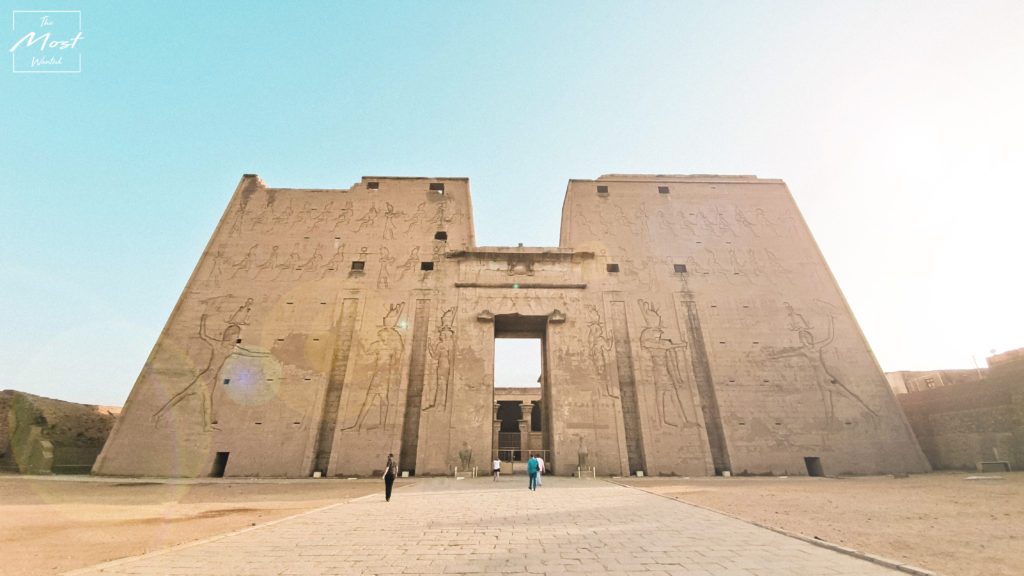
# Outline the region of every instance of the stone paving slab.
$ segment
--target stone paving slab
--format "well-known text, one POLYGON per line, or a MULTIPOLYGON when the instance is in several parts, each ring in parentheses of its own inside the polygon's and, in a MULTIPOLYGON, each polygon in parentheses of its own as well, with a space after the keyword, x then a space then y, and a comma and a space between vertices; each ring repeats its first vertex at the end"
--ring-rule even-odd
POLYGON ((892 576, 902 572, 804 542, 704 509, 609 482, 548 477, 537 491, 527 490, 525 477, 510 477, 495 483, 488 479, 426 479, 396 492, 388 504, 381 493, 203 542, 76 571, 71 574, 219 576, 237 574, 260 576, 314 575, 558 574, 731 575, 743 576, 800 575, 892 576))

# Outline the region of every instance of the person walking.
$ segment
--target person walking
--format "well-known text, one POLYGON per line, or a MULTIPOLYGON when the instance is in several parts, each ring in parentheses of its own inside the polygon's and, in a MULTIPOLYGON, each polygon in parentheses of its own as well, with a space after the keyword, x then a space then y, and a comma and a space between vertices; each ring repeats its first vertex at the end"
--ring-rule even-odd
POLYGON ((382 477, 385 482, 386 501, 390 501, 394 481, 397 475, 397 465, 393 458, 393 454, 389 454, 388 457, 384 473, 382 477))
POLYGON ((527 466, 527 470, 529 475, 529 489, 535 491, 536 489, 538 472, 539 468, 538 462, 535 457, 531 457, 528 462, 527 466))
POLYGON ((499 458, 492 461, 492 467, 493 481, 497 481, 500 473, 500 467, 501 463, 499 458))
POLYGON ((545 463, 543 457, 536 457, 538 463, 538 467, 537 484, 538 487, 542 485, 542 477, 545 472, 545 463))

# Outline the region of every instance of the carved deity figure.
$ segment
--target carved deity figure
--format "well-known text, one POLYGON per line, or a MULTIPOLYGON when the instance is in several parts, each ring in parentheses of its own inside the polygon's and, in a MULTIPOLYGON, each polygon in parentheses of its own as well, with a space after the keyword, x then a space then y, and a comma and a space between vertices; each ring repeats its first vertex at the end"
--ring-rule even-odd
POLYGON ((598 375, 599 380, 603 382, 604 393, 610 397, 618 398, 619 396, 612 381, 608 376, 607 371, 609 354, 613 347, 611 339, 607 335, 598 309, 594 306, 587 304, 588 317, 587 344, 589 357, 598 375))
POLYGON ((648 355, 652 364, 658 416, 661 423, 668 426, 677 427, 681 425, 685 427, 698 426, 696 416, 689 413, 689 403, 684 401, 681 389, 686 383, 686 379, 679 367, 680 359, 680 350, 685 350, 687 343, 676 343, 664 336, 661 315, 651 302, 638 300, 646 326, 640 334, 640 346, 648 355))
POLYGON ((396 210, 390 202, 386 202, 386 208, 383 215, 384 216, 383 239, 395 239, 395 218, 404 215, 404 213, 396 210))
POLYGON ((361 217, 357 220, 360 224, 356 231, 357 233, 374 224, 379 213, 378 209, 376 207, 375 203, 372 203, 370 209, 361 217))
POLYGON ((376 340, 361 350, 363 356, 371 359, 369 371, 370 375, 365 397, 355 421, 343 430, 357 428, 362 430, 371 410, 377 407, 377 418, 366 429, 382 428, 386 426, 388 413, 391 402, 391 393, 400 371, 403 348, 403 338, 397 327, 405 302, 390 306, 377 333, 376 340))
POLYGON ((438 407, 442 409, 446 409, 454 355, 454 330, 452 326, 455 315, 455 308, 450 308, 443 313, 437 339, 434 343, 428 344, 427 351, 435 363, 435 377, 432 385, 425 396, 428 400, 428 404, 422 409, 426 411, 438 407))
POLYGON ((825 412, 826 424, 830 427, 835 424, 835 396, 846 398, 859 406, 872 417, 878 418, 877 412, 871 408, 855 393, 846 386, 828 367, 825 360, 825 349, 831 345, 835 337, 834 325, 835 319, 833 315, 828 314, 828 334, 824 339, 816 341, 810 326, 804 317, 794 311, 791 305, 785 303, 789 313, 789 329, 797 333, 800 344, 796 346, 779 348, 763 345, 762 350, 768 359, 778 359, 794 357, 805 359, 813 371, 814 382, 819 392, 825 412))
POLYGON ((175 394, 151 416, 154 425, 158 425, 167 412, 191 396, 199 396, 203 427, 205 431, 212 431, 214 426, 212 394, 219 379, 221 369, 228 358, 233 356, 256 357, 268 357, 269 353, 256 351, 243 347, 237 343, 241 331, 240 324, 233 321, 243 310, 248 317, 248 309, 253 299, 248 299, 244 305, 235 313, 219 337, 210 335, 207 331, 207 313, 200 317, 199 338, 208 349, 206 364, 185 387, 175 394))
POLYGON ((344 261, 345 251, 345 244, 340 244, 335 252, 325 264, 322 276, 323 278, 330 272, 338 270, 342 267, 344 261))
POLYGON ((466 441, 462 441, 462 448, 459 452, 460 464, 461 469, 466 470, 470 468, 472 461, 472 450, 466 441))
POLYGON ((377 282, 377 288, 390 288, 390 265, 396 260, 390 254, 389 250, 385 247, 380 247, 380 269, 377 282))

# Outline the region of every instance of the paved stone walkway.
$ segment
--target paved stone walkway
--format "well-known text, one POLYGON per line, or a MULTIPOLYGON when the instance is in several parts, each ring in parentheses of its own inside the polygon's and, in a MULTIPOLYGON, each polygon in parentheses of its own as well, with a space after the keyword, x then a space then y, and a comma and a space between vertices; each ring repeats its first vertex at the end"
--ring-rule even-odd
POLYGON ((397 490, 388 504, 381 495, 369 496, 222 537, 124 561, 99 565, 73 574, 136 575, 262 575, 521 574, 765 575, 894 575, 900 572, 829 550, 690 505, 605 481, 547 477, 538 491, 528 491, 525 477, 513 476, 494 483, 489 480, 420 479, 415 485, 397 490))

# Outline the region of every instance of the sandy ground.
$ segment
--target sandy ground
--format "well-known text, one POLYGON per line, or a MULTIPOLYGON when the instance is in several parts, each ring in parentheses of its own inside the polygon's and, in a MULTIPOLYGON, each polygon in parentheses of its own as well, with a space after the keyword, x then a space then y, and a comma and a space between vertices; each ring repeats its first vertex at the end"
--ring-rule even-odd
MULTIPOLYGON (((997 475, 938 473, 907 478, 877 477, 838 479, 814 478, 660 478, 624 479, 619 482, 764 524, 932 570, 944 575, 1024 575, 1024 472, 997 475)), ((56 573, 229 532, 383 490, 381 480, 242 480, 154 481, 80 477, 36 477, 0 476, 0 575, 40 575, 56 573)))
POLYGON ((827 478, 789 477, 678 479, 629 479, 623 483, 763 524, 931 570, 943 575, 1023 575, 1024 567, 1024 472, 999 474, 936 473, 899 478, 887 477, 827 478))
POLYGON ((331 479, 305 480, 245 480, 155 481, 68 476, 30 477, 3 475, 0 479, 0 574, 31 576, 49 575, 218 535, 376 492, 383 494, 383 482, 378 479, 354 480, 331 479))

